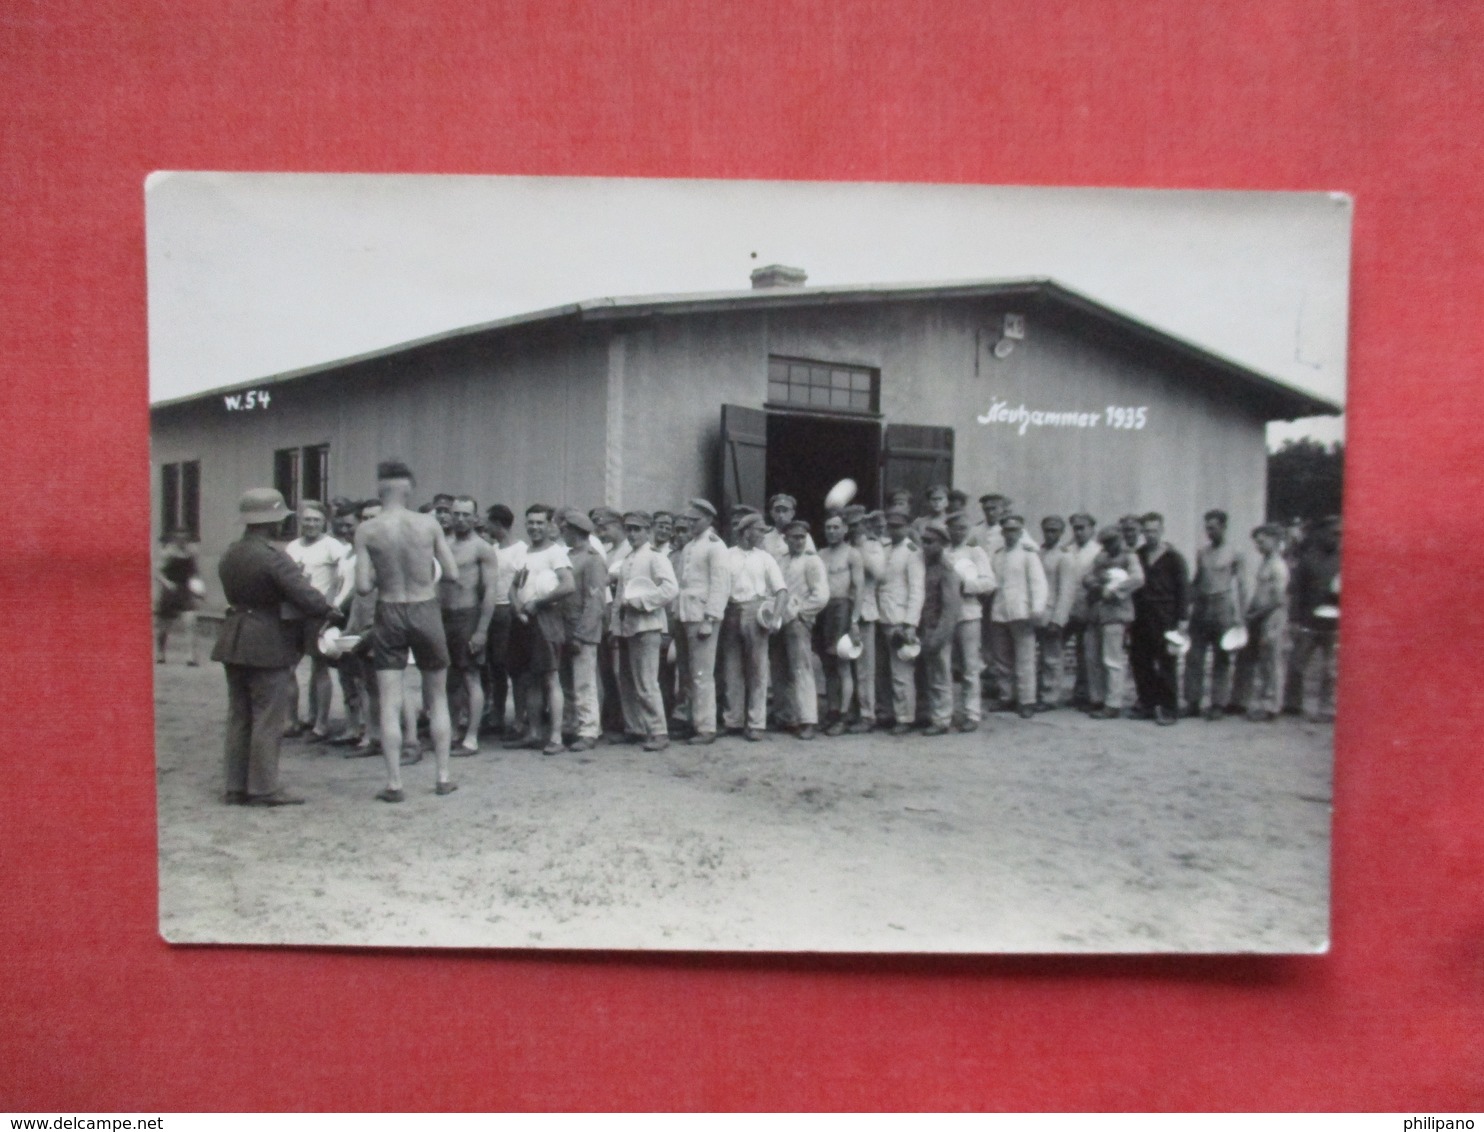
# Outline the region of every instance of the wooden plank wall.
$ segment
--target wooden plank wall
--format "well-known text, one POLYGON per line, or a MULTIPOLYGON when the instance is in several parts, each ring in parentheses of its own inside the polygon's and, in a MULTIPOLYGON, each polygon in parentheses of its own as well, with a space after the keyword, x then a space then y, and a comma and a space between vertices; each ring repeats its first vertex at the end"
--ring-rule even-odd
POLYGON ((215 565, 223 549, 237 536, 236 503, 243 489, 272 484, 273 454, 277 448, 329 443, 331 494, 362 498, 374 496, 376 461, 393 456, 407 461, 417 475, 420 500, 442 491, 473 493, 482 508, 498 500, 519 513, 531 502, 594 504, 603 497, 606 349, 602 335, 528 335, 496 344, 485 337, 407 357, 352 366, 325 375, 272 387, 268 409, 227 411, 220 397, 157 412, 152 423, 152 497, 158 510, 160 464, 195 457, 202 461, 202 518, 201 565, 208 587, 207 608, 221 608, 215 565))

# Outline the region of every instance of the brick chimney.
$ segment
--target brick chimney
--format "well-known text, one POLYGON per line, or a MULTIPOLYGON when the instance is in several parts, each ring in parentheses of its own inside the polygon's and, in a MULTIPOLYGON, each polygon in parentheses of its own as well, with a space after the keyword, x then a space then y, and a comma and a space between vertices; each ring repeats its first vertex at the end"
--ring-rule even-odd
POLYGON ((807 275, 803 268, 774 264, 754 269, 750 276, 753 289, 762 289, 780 287, 802 287, 806 283, 807 275))

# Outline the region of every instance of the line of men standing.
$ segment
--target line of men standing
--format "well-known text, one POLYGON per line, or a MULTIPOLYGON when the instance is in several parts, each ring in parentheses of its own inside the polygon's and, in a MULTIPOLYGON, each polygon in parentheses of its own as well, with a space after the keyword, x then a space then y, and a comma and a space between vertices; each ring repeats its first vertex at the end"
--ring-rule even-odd
POLYGON ((1062 706, 1065 657, 1071 651, 1075 682, 1070 701, 1102 719, 1130 715, 1172 725, 1179 716, 1180 648, 1171 639, 1191 631, 1193 657, 1185 666, 1186 714, 1202 714, 1205 657, 1212 654, 1213 680, 1208 717, 1224 714, 1236 693, 1254 718, 1271 718, 1280 705, 1287 581, 1275 529, 1253 532, 1260 554, 1255 588, 1248 594, 1244 556, 1225 545, 1225 515, 1212 511, 1193 581, 1183 556, 1163 539, 1163 517, 1150 513, 1098 531, 1091 515, 1073 515, 1069 528, 1058 516, 1042 521, 1043 543, 1031 541, 1008 499, 992 494, 981 499, 985 520, 970 522, 963 493, 934 488, 925 514, 915 517, 901 493, 884 513, 851 506, 827 516, 819 549, 787 494, 769 500, 770 523, 748 506, 730 514, 730 546, 715 529, 720 517, 708 500, 692 500, 683 514, 551 511, 569 546, 587 556, 583 622, 595 628, 573 646, 575 674, 562 683, 579 708, 560 733, 549 716, 544 732, 530 722, 515 743, 550 750, 592 747, 605 730, 661 750, 678 725, 699 745, 731 732, 756 741, 771 727, 805 738, 884 728, 900 736, 920 726, 925 734, 976 730, 982 717, 980 676, 987 664, 993 706, 1027 716, 1062 706), (1234 656, 1220 644, 1227 629, 1247 621, 1253 644, 1234 656), (1125 714, 1125 679, 1131 672, 1136 696, 1125 714), (595 660, 601 680, 583 676, 595 660))
POLYGON ((1125 674, 1131 667, 1136 697, 1129 714, 1172 725, 1181 713, 1177 680, 1185 648, 1185 714, 1215 718, 1242 704, 1253 719, 1270 719, 1296 690, 1283 668, 1290 647, 1300 683, 1316 658, 1332 673, 1333 627, 1320 613, 1337 602, 1339 521, 1321 523, 1304 552, 1284 560, 1282 530, 1264 525, 1252 533, 1260 556, 1249 580, 1246 557, 1226 541, 1226 514, 1210 511, 1193 578, 1182 555, 1164 540, 1161 515, 1129 516, 1099 531, 1091 515, 1045 518, 1036 544, 1008 498, 982 496, 983 521, 970 520, 965 493, 934 486, 916 517, 908 493, 896 492, 885 512, 850 506, 828 513, 820 549, 786 493, 769 500, 768 518, 744 505, 729 514, 730 544, 715 530, 720 517, 710 501, 693 498, 682 513, 529 506, 523 518, 526 542, 513 537, 514 514, 498 503, 481 519, 473 497, 442 495, 413 513, 411 471, 389 461, 380 468, 378 500, 337 507, 331 536, 321 504, 301 504, 298 536, 286 549, 319 600, 300 645, 311 654, 310 719, 294 726, 310 741, 350 747, 346 757, 382 753, 389 769, 385 801, 401 801, 400 767, 419 760, 417 699, 402 679, 410 653, 422 675, 422 702, 438 763, 438 793, 452 792, 448 758, 478 755, 481 732, 503 732, 508 688, 514 683, 515 726, 505 745, 558 753, 595 747, 604 733, 662 751, 678 726, 693 744, 715 743, 719 731, 757 742, 772 728, 803 738, 884 729, 895 735, 977 730, 987 690, 993 706, 1026 717, 1062 706, 1067 656, 1075 672, 1070 702, 1100 719, 1122 717, 1125 674), (329 734, 329 672, 338 668, 348 716, 344 734, 329 734), (354 647, 326 653, 317 634, 324 609, 333 610, 354 647), (1245 624, 1249 641, 1234 653, 1229 631, 1245 624), (1291 646, 1286 622, 1291 604, 1300 624, 1291 646))

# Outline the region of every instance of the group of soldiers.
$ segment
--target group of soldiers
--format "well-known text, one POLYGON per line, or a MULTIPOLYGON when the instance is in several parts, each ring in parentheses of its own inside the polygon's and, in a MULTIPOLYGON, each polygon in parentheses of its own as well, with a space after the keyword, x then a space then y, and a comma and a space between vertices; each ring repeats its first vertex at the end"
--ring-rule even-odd
POLYGON ((1340 522, 1327 519, 1303 535, 1265 524, 1252 532, 1255 555, 1229 541, 1225 513, 1209 511, 1194 571, 1165 539, 1159 514, 1130 515, 1100 529, 1087 513, 1043 518, 1039 543, 1004 495, 985 494, 974 517, 966 494, 934 485, 917 514, 910 492, 896 491, 883 511, 850 504, 830 511, 818 532, 796 517, 797 501, 783 493, 768 501, 767 514, 739 505, 725 515, 699 497, 675 512, 530 505, 522 517, 521 540, 510 508, 446 494, 414 509, 412 471, 390 460, 379 466, 376 500, 300 504, 297 536, 271 567, 260 561, 288 510, 276 492, 255 488, 241 502, 248 535, 223 556, 220 575, 231 608, 214 656, 228 665, 228 802, 271 805, 298 802, 276 785, 276 741, 286 734, 346 748, 347 757, 382 754, 388 771, 382 801, 402 801, 401 767, 420 760, 419 721, 427 727, 437 765, 437 794, 453 792, 449 758, 479 755, 481 734, 552 755, 625 740, 659 752, 676 736, 704 746, 727 734, 756 742, 779 730, 803 740, 873 731, 930 736, 978 730, 986 706, 1025 717, 1071 705, 1101 719, 1133 717, 1171 726, 1182 714, 1215 719, 1236 711, 1265 722, 1285 709, 1332 717, 1340 522), (244 588, 242 547, 278 588, 271 603, 287 652, 303 647, 310 656, 308 711, 297 721, 297 684, 288 668, 272 712, 258 712, 235 638, 264 596, 244 588), (331 671, 337 669, 347 713, 343 733, 330 731, 331 671), (253 772, 254 748, 273 746, 271 774, 253 772), (420 690, 404 679, 410 657, 421 676, 420 690), (1134 700, 1126 710, 1125 675, 1132 671, 1134 700))

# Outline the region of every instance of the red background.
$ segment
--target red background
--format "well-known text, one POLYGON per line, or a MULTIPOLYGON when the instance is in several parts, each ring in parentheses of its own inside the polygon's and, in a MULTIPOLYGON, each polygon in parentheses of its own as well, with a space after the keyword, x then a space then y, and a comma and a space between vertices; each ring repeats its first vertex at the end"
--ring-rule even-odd
POLYGON ((1452 0, 849 2, 495 2, 59 3, 7 0, 0 9, 1 352, 6 380, 3 464, 15 510, 0 550, 5 701, 0 799, 0 1109, 503 1108, 507 1107, 1376 1108, 1424 1111, 1484 1107, 1484 844, 1479 743, 1481 598, 1471 508, 1481 466, 1484 246, 1478 217, 1484 89, 1484 8, 1452 0), (1340 190, 1356 196, 1344 655, 1337 766, 1333 953, 1321 959, 919 959, 378 953, 168 948, 157 939, 149 629, 143 176, 157 168, 621 175, 1340 190))

